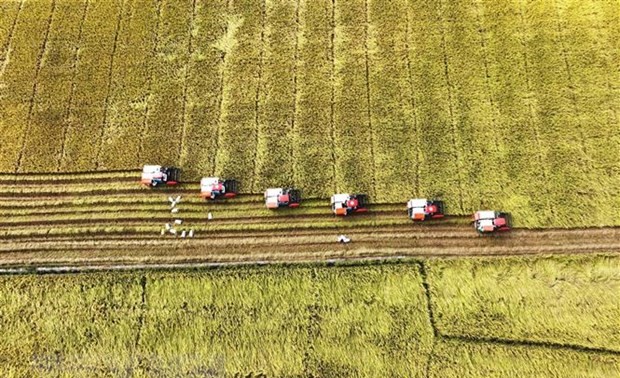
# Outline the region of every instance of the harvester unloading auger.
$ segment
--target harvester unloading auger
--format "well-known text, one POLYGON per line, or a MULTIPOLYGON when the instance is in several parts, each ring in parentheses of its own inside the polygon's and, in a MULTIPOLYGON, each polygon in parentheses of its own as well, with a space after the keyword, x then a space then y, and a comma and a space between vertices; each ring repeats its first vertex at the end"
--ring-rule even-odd
POLYGON ((235 180, 222 180, 217 177, 203 177, 200 182, 200 196, 205 199, 232 198, 236 196, 238 192, 238 182, 235 180))
POLYGON ((180 169, 175 167, 165 167, 158 165, 144 165, 143 168, 141 178, 141 184, 147 186, 154 187, 165 184, 166 185, 174 185, 178 184, 180 177, 180 169))

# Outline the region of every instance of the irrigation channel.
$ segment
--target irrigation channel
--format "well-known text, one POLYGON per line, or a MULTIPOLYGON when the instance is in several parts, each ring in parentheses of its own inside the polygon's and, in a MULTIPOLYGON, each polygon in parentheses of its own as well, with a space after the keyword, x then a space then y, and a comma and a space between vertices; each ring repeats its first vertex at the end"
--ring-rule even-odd
POLYGON ((274 212, 265 208, 261 194, 245 194, 231 200, 207 202, 198 197, 198 183, 188 183, 179 188, 147 189, 137 185, 137 171, 119 171, 52 176, 48 175, 21 175, 0 181, 0 273, 43 272, 86 270, 219 266, 225 264, 261 264, 353 260, 398 259, 413 257, 443 257, 594 253, 620 253, 620 228, 542 229, 517 229, 502 235, 481 237, 470 227, 469 217, 449 216, 440 221, 414 225, 406 216, 405 204, 401 203, 370 205, 370 212, 345 218, 336 218, 330 211, 328 199, 305 199, 299 209, 282 209, 274 212), (165 223, 174 224, 175 219, 183 220, 178 232, 193 230, 193 237, 180 238, 165 231, 165 223), (168 197, 182 196, 178 213, 172 214, 168 197), (352 241, 348 244, 337 243, 337 236, 345 233, 352 241), (213 219, 208 220, 207 213, 212 213, 213 219))

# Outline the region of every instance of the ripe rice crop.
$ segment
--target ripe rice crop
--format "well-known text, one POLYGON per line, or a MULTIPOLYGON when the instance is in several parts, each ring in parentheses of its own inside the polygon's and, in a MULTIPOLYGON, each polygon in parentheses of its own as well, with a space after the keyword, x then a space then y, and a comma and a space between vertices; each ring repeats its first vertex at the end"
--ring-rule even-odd
POLYGON ((243 193, 258 193, 270 186, 297 185, 306 196, 327 197, 335 191, 365 192, 374 203, 404 201, 413 196, 442 198, 452 214, 466 214, 482 207, 510 211, 518 225, 559 227, 619 225, 620 151, 618 92, 620 77, 614 68, 618 55, 618 2, 442 1, 436 4, 417 0, 348 0, 344 1, 238 0, 204 3, 185 0, 177 4, 154 1, 89 1, 43 0, 34 2, 3 1, 0 28, 0 117, 4 143, 0 146, 0 171, 8 173, 121 169, 135 169, 147 162, 182 166, 185 179, 193 181, 212 174, 239 179, 243 193))
POLYGON ((441 315, 437 320, 437 325, 443 334, 449 335, 519 340, 523 339, 606 348, 620 351, 620 335, 617 311, 620 307, 620 259, 614 256, 595 259, 580 257, 565 258, 560 260, 544 258, 530 260, 525 263, 521 259, 483 260, 452 260, 438 261, 431 265, 428 277, 434 297, 433 306, 441 315))
MULTIPOLYGON (((613 340, 605 337, 612 328, 586 330, 580 301, 591 301, 613 292, 617 258, 598 256, 586 258, 510 259, 493 271, 487 260, 423 261, 369 266, 361 264, 329 266, 318 265, 251 267, 179 271, 0 276, 1 374, 44 376, 131 373, 135 375, 195 374, 207 370, 228 377, 261 373, 271 377, 300 376, 386 377, 391 376, 425 377, 552 376, 617 376, 620 359, 613 340), (519 333, 514 340, 492 331, 497 327, 488 321, 474 325, 468 334, 454 334, 451 313, 460 309, 460 302, 472 303, 472 297, 437 288, 454 287, 454 276, 436 274, 447 266, 469 266, 478 273, 471 279, 481 293, 505 290, 513 294, 514 278, 526 294, 540 287, 530 276, 564 278, 571 272, 584 272, 596 279, 584 281, 569 296, 577 301, 565 302, 563 294, 519 302, 525 312, 531 311, 534 328, 563 331, 564 335, 519 333), (563 323, 549 316, 538 317, 542 303, 563 323), (497 270, 503 271, 502 281, 497 281, 497 270), (559 271, 557 266, 569 266, 568 271, 559 271)), ((607 307, 598 307, 601 317, 618 319, 618 309, 610 300, 607 307)), ((520 312, 507 312, 501 320, 506 324, 521 324, 520 312)), ((490 297, 477 299, 477 303, 496 308, 507 303, 490 297)))

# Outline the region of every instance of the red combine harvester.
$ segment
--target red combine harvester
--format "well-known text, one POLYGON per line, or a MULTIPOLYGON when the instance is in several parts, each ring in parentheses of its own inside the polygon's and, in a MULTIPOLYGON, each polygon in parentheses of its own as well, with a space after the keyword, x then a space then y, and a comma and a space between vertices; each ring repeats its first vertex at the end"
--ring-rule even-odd
POLYGON ((511 228, 508 214, 501 212, 485 210, 486 211, 477 211, 474 215, 474 226, 480 234, 488 234, 496 232, 501 232, 510 231, 511 228))
POLYGON ((238 192, 238 184, 236 180, 221 180, 217 177, 203 177, 200 182, 201 191, 200 196, 205 199, 232 198, 236 196, 238 192))
POLYGON ((270 209, 276 209, 282 207, 296 208, 299 207, 301 200, 301 194, 299 190, 292 188, 269 188, 264 192, 265 203, 266 207, 270 209))
POLYGON ((144 165, 141 177, 141 184, 145 186, 154 187, 165 184, 166 185, 174 185, 178 184, 180 176, 180 169, 175 167, 164 167, 157 165, 144 165))
POLYGON ((407 204, 408 215, 411 220, 416 221, 423 221, 431 219, 438 219, 444 217, 444 205, 443 201, 436 200, 418 199, 410 199, 407 204))
POLYGON ((366 207, 367 203, 367 196, 364 194, 336 194, 331 197, 331 204, 334 214, 341 216, 345 216, 351 213, 356 213, 369 211, 366 207))

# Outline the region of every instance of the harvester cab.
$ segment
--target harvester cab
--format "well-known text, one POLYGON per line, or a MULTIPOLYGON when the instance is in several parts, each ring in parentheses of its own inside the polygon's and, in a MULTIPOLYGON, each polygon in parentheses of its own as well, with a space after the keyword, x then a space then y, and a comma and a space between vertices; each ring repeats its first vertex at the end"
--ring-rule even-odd
POLYGON ((367 196, 363 194, 336 194, 331 197, 331 206, 333 211, 335 215, 345 216, 351 213, 365 212, 369 210, 366 208, 367 202, 367 196))
POLYGON ((147 186, 154 187, 165 184, 168 185, 175 185, 179 182, 180 174, 180 169, 175 167, 164 167, 157 165, 144 165, 141 177, 141 184, 147 186))
POLYGON ((299 206, 301 201, 301 195, 299 190, 292 188, 269 188, 264 192, 265 203, 266 207, 272 209, 276 209, 280 207, 286 207, 295 208, 299 206))
POLYGON ((497 232, 509 231, 511 227, 509 220, 509 215, 506 213, 487 210, 482 211, 477 211, 474 215, 474 225, 477 231, 481 234, 487 234, 497 232))
POLYGON ((444 217, 444 205, 443 201, 436 200, 418 199, 410 199, 407 204, 408 215, 411 220, 416 221, 422 221, 432 219, 438 219, 444 217))
POLYGON ((217 177, 203 177, 200 182, 201 191, 200 196, 205 199, 232 198, 236 196, 238 192, 238 184, 236 180, 221 180, 217 177))

